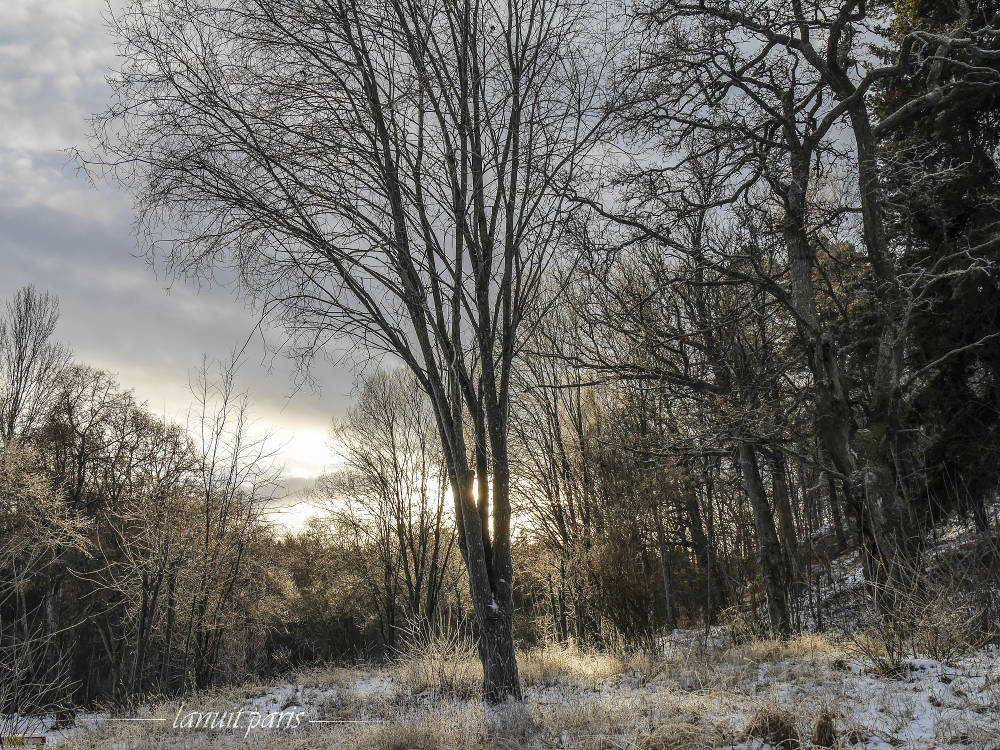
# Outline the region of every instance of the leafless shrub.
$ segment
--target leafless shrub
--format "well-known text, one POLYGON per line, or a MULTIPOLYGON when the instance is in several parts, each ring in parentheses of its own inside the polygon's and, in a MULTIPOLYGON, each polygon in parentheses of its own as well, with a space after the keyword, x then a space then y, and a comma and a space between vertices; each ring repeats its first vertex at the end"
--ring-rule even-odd
POLYGON ((440 625, 432 630, 420 626, 404 632, 403 643, 392 669, 393 677, 401 687, 412 692, 431 691, 438 695, 470 698, 478 694, 481 688, 482 671, 479 666, 476 645, 467 628, 453 619, 442 619, 440 625))
POLYGON ((943 663, 951 663, 958 657, 982 646, 990 637, 990 630, 985 628, 981 613, 967 594, 972 584, 952 563, 938 559, 919 575, 914 573, 907 577, 912 583, 907 591, 894 590, 891 610, 874 619, 871 625, 856 632, 851 639, 854 648, 862 657, 871 672, 882 675, 898 674, 907 658, 927 657, 943 663))

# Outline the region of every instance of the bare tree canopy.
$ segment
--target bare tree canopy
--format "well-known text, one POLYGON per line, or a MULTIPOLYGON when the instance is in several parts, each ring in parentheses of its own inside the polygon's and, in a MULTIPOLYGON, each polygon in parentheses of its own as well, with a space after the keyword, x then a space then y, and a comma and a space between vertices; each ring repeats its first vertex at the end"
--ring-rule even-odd
MULTIPOLYGON (((912 658, 925 662, 910 721, 888 732, 885 711, 838 705, 851 734, 815 731, 813 744, 834 747, 861 732, 910 748, 917 725, 931 744, 974 744, 996 724, 983 643, 1000 639, 1000 0, 659 0, 630 4, 614 0, 114 0, 106 21, 120 53, 82 165, 132 194, 140 252, 171 284, 220 285, 285 336, 281 349, 315 380, 314 362, 349 343, 368 363, 351 407, 334 410, 325 476, 289 476, 274 459, 315 436, 301 407, 281 417, 292 438, 279 449, 255 422, 236 362, 192 370, 186 424, 156 414, 114 374, 73 359, 57 338, 58 299, 29 284, 0 301, 0 734, 71 724, 75 709, 164 724, 123 724, 113 746, 150 729, 150 742, 178 740, 181 727, 147 711, 163 699, 238 696, 295 711, 296 730, 323 746, 604 746, 716 745, 737 740, 729 718, 767 695, 811 709, 830 702, 780 682, 808 646, 808 678, 821 692, 902 674, 912 658), (721 675, 712 659, 726 664, 739 701, 703 701, 691 717, 674 698, 721 675), (836 660, 812 658, 820 639, 786 642, 804 631, 827 634, 836 660), (951 675, 950 699, 942 692, 928 658, 951 675)), ((183 322, 223 331, 198 304, 135 347, 145 374, 170 346, 199 340, 183 322)), ((761 714, 746 727, 747 742, 771 734, 761 714)), ((794 717, 779 717, 790 738, 800 736, 794 717)))
POLYGON ((68 360, 68 352, 63 346, 50 340, 59 318, 58 300, 47 292, 39 292, 31 285, 18 289, 13 298, 7 301, 0 315, 0 437, 7 441, 18 431, 31 429, 44 412, 55 386, 56 377, 68 360))
POLYGON ((520 694, 511 639, 510 509, 506 445, 509 382, 520 329, 560 240, 571 206, 561 197, 584 164, 608 121, 612 40, 603 7, 579 0, 459 2, 305 0, 137 1, 111 20, 124 63, 112 79, 114 102, 95 122, 101 160, 134 193, 147 248, 176 275, 224 273, 287 326, 301 356, 314 356, 331 337, 346 334, 370 351, 394 353, 412 370, 431 399, 454 491, 461 549, 467 562, 486 669, 485 692, 491 699, 520 694), (471 423, 474 447, 466 448, 465 423, 471 423))

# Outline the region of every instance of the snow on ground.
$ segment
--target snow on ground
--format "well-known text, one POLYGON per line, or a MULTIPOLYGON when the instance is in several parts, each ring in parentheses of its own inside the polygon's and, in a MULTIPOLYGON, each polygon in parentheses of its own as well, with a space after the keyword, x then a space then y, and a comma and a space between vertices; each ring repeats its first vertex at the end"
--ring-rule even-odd
POLYGON ((496 728, 475 698, 447 695, 432 686, 406 683, 405 675, 391 667, 369 671, 330 669, 304 673, 292 681, 186 698, 182 708, 177 702, 146 708, 127 718, 168 719, 160 722, 124 722, 104 714, 78 715, 76 727, 47 734, 49 743, 61 748, 177 748, 240 747, 363 748, 500 747, 543 748, 725 748, 729 750, 757 750, 771 746, 746 736, 746 728, 760 709, 789 711, 805 739, 823 708, 832 711, 843 748, 1000 748, 1000 651, 989 647, 947 664, 930 659, 911 659, 891 678, 868 673, 862 660, 811 635, 787 644, 765 642, 740 646, 707 646, 701 635, 680 631, 672 637, 663 660, 630 659, 611 664, 591 655, 562 652, 521 656, 527 710, 517 726, 496 728), (244 730, 178 729, 170 725, 189 710, 233 712, 239 708, 262 715, 301 715, 296 727, 244 730))
MULTIPOLYGON (((77 713, 75 726, 47 732, 48 742, 64 750, 131 750, 257 747, 268 749, 433 750, 480 748, 615 750, 761 750, 772 746, 746 734, 758 716, 786 713, 805 742, 823 711, 833 716, 840 748, 1000 750, 1000 649, 992 646, 949 657, 950 643, 938 644, 940 660, 923 657, 904 659, 889 675, 879 674, 871 654, 859 645, 859 633, 873 621, 857 551, 835 558, 821 571, 819 609, 801 607, 803 627, 827 629, 833 636, 806 634, 785 642, 767 641, 733 642, 734 630, 716 626, 709 631, 675 631, 661 640, 662 654, 625 657, 549 647, 518 656, 525 701, 519 708, 486 709, 477 699, 481 670, 466 651, 423 654, 397 664, 364 670, 329 667, 304 671, 282 683, 246 685, 143 706, 131 714, 77 713), (239 727, 185 728, 182 721, 191 711, 227 716, 242 712, 239 727), (247 730, 247 716, 255 716, 257 726, 247 730)), ((953 524, 938 530, 934 559, 937 564, 978 543, 968 524, 953 524)))

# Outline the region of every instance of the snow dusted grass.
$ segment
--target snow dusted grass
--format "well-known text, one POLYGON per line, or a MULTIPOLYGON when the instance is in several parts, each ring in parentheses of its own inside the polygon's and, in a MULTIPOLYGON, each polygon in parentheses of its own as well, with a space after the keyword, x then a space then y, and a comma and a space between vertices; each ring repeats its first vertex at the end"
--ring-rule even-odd
POLYGON ((334 668, 308 670, 277 686, 254 685, 185 698, 185 709, 218 710, 252 709, 259 712, 302 711, 301 723, 294 729, 258 729, 252 732, 178 729, 170 725, 180 706, 177 701, 146 705, 130 718, 169 718, 167 722, 117 722, 89 717, 82 727, 49 739, 67 750, 255 747, 263 750, 339 748, 354 750, 424 750, 577 748, 581 750, 678 750, 701 748, 767 749, 763 737, 783 716, 803 742, 784 747, 808 747, 818 718, 826 711, 832 718, 837 737, 834 747, 881 748, 1000 748, 1000 651, 983 649, 949 663, 913 658, 892 679, 868 673, 863 657, 850 652, 850 643, 831 643, 821 636, 805 635, 786 642, 760 641, 731 646, 717 632, 707 641, 703 633, 677 632, 666 641, 662 655, 617 656, 551 647, 523 652, 518 659, 526 695, 524 704, 487 709, 478 700, 480 673, 473 653, 453 653, 451 662, 432 652, 413 654, 383 668, 366 671, 334 668))

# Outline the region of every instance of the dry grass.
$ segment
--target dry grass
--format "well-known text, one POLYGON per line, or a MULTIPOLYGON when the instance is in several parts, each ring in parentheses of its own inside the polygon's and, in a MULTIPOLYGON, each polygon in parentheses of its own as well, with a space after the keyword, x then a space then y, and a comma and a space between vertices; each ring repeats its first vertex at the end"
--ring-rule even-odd
POLYGON ((828 707, 824 707, 817 719, 812 735, 811 743, 818 748, 833 748, 836 746, 837 736, 835 725, 834 714, 828 707))
POLYGON ((636 746, 638 750, 688 750, 692 748, 705 746, 705 741, 711 741, 706 735, 704 728, 697 725, 681 722, 660 724, 648 733, 640 737, 636 746))
POLYGON ((351 729, 344 742, 344 747, 349 747, 353 750, 446 750, 466 748, 473 750, 486 747, 488 729, 483 708, 467 702, 449 700, 436 705, 433 711, 415 710, 405 712, 391 721, 361 725, 351 729))
MULTIPOLYGON (((448 638, 421 642, 407 650, 390 665, 389 670, 395 684, 406 691, 416 693, 428 691, 437 695, 464 698, 474 698, 480 694, 482 679, 481 667, 474 645, 469 641, 448 638)), ((549 687, 559 685, 591 684, 620 675, 630 670, 646 675, 660 670, 663 661, 640 654, 624 656, 552 645, 518 652, 518 667, 523 687, 549 687)))
MULTIPOLYGON (((305 725, 292 731, 257 732, 248 743, 261 750, 432 750, 545 750, 552 748, 583 750, 700 750, 740 743, 750 736, 785 743, 782 747, 846 747, 852 739, 878 738, 910 748, 905 729, 924 708, 914 693, 900 689, 898 684, 837 667, 845 657, 836 644, 815 635, 779 641, 750 641, 734 644, 679 637, 665 646, 662 654, 611 655, 553 646, 518 654, 526 702, 487 710, 478 699, 481 677, 474 651, 453 642, 409 652, 381 670, 315 669, 301 672, 276 700, 275 710, 291 700, 286 691, 308 694, 313 716, 350 723, 305 725), (855 710, 863 683, 872 711, 855 710)), ((993 674, 994 693, 979 691, 977 704, 961 710, 958 696, 969 687, 958 678, 942 687, 943 706, 934 729, 935 744, 920 747, 947 747, 963 738, 966 746, 983 747, 1000 731, 1000 718, 992 700, 1000 697, 1000 668, 986 656, 971 672, 993 674)), ((191 750, 247 747, 242 733, 185 732, 161 725, 126 723, 78 734, 62 745, 69 750, 183 748, 191 750)), ((248 700, 263 701, 264 686, 252 686, 189 698, 188 705, 246 705, 248 700)), ((173 716, 177 702, 142 707, 142 716, 173 716)))
POLYGON ((333 665, 313 667, 296 672, 293 677, 293 682, 304 687, 317 687, 328 688, 332 686, 347 688, 365 675, 360 669, 351 669, 333 665))
POLYGON ((767 742, 779 750, 798 750, 802 745, 800 735, 796 725, 796 717, 790 712, 778 709, 771 708, 769 709, 761 709, 753 716, 746 730, 747 737, 759 739, 767 742))
POLYGON ((574 646, 564 647, 550 644, 550 646, 523 651, 518 654, 519 671, 523 685, 547 687, 562 684, 570 684, 599 681, 621 674, 628 668, 629 664, 625 658, 607 653, 580 650, 574 646))
POLYGON ((813 662, 839 650, 841 646, 830 641, 827 636, 821 633, 803 633, 784 639, 760 639, 739 643, 732 646, 722 654, 722 658, 741 660, 756 664, 790 659, 813 662))
POLYGON ((406 644, 389 669, 393 682, 402 690, 416 694, 428 692, 440 697, 474 698, 481 693, 482 673, 475 644, 469 634, 456 628, 446 627, 433 633, 417 632, 410 634, 406 644))
POLYGON ((718 711, 733 707, 728 697, 722 694, 707 693, 686 695, 667 690, 639 691, 636 696, 581 693, 575 702, 534 702, 533 713, 538 734, 535 747, 578 748, 582 750, 679 750, 683 748, 708 748, 734 741, 738 735, 733 723, 718 718, 718 711))

